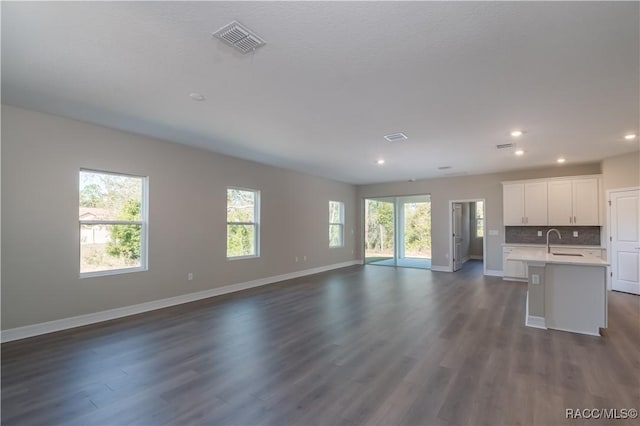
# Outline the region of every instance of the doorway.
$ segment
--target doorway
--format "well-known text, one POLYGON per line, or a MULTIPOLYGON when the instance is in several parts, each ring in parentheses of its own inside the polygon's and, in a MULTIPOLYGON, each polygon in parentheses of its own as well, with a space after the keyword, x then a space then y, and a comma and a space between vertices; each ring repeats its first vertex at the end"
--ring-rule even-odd
POLYGON ((485 212, 485 203, 484 199, 474 199, 470 200, 450 200, 450 234, 449 267, 452 272, 462 269, 464 265, 471 261, 475 264, 482 263, 486 273, 486 265, 484 261, 486 250, 486 244, 485 231, 486 227, 485 212))
POLYGON ((430 269, 431 265, 431 204, 429 195, 416 195, 365 199, 365 239, 365 263, 380 266, 389 266, 430 269))

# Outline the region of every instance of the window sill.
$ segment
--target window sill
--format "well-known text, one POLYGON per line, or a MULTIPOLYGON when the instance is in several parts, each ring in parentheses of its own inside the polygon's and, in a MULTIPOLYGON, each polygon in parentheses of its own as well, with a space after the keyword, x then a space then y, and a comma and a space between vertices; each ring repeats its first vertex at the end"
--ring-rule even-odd
POLYGON ((80 273, 79 279, 107 276, 112 275, 117 275, 130 273, 147 271, 149 269, 145 267, 131 267, 133 268, 128 268, 108 270, 90 272, 80 273))
POLYGON ((248 255, 246 256, 242 256, 226 257, 227 261, 241 260, 252 259, 256 259, 260 257, 259 255, 248 255))

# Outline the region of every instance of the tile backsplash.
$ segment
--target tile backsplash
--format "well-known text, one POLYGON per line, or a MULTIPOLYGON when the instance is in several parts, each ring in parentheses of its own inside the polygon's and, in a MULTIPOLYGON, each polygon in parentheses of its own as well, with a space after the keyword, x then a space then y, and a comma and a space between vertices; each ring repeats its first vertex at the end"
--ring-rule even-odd
POLYGON ((601 227, 597 226, 588 226, 578 227, 567 226, 563 227, 559 226, 554 227, 548 226, 507 226, 505 229, 505 242, 512 244, 546 244, 546 232, 550 229, 554 228, 560 231, 562 239, 559 239, 555 233, 550 234, 550 243, 556 245, 579 245, 600 246, 601 227), (578 237, 573 236, 574 231, 578 231, 578 237), (538 231, 542 231, 542 236, 538 236, 538 231))

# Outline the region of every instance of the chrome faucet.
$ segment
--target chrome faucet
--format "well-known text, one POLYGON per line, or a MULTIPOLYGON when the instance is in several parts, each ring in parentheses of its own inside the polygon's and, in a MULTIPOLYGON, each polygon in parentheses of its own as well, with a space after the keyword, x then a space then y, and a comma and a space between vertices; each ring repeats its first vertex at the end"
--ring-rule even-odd
POLYGON ((559 231, 556 229, 554 228, 547 230, 546 239, 547 253, 550 253, 550 247, 549 240, 549 236, 552 231, 556 231, 555 232, 559 238, 560 239, 561 239, 561 235, 559 231))

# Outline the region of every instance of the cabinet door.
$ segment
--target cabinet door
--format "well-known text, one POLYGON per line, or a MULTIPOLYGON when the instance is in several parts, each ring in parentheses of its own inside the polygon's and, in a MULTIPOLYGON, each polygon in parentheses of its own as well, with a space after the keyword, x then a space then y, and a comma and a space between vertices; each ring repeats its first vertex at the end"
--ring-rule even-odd
POLYGON ((522 261, 510 260, 506 260, 504 263, 504 268, 503 275, 504 277, 519 278, 527 278, 526 267, 526 263, 522 261))
POLYGON ((548 182, 548 225, 553 226, 569 226, 573 224, 572 193, 572 180, 563 180, 561 181, 552 181, 548 182))
POLYGON ((520 226, 524 225, 524 184, 507 184, 503 186, 503 218, 504 226, 520 226))
POLYGON ((548 224, 547 195, 547 182, 525 183, 525 225, 538 226, 545 226, 548 224))
POLYGON ((583 226, 596 226, 600 225, 599 221, 598 184, 598 179, 594 178, 587 178, 572 181, 573 205, 573 224, 583 226))

